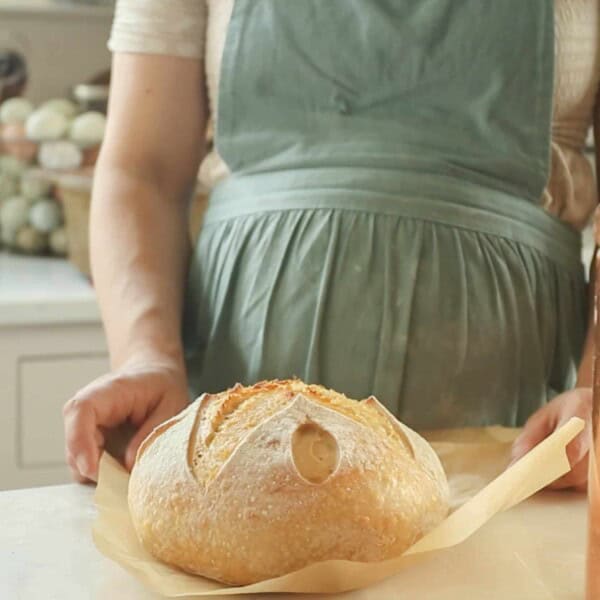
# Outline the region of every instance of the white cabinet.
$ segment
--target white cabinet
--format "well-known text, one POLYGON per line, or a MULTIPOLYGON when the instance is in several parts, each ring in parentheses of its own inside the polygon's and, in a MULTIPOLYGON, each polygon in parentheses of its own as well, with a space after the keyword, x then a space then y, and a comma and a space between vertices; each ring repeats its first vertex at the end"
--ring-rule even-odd
MULTIPOLYGON (((64 462, 64 443, 61 435, 57 435, 62 426, 61 411, 66 399, 72 397, 74 393, 106 370, 107 363, 105 354, 87 355, 85 351, 77 352, 74 347, 72 354, 52 355, 29 355, 25 353, 18 358, 17 379, 18 432, 18 456, 23 469, 32 469, 62 466, 64 462)), ((50 333, 50 339, 55 335, 61 335, 61 343, 67 333, 63 331, 50 333)))
POLYGON ((108 370, 108 356, 97 307, 91 285, 69 264, 62 260, 15 257, 0 254, 0 489, 46 485, 67 482, 70 478, 65 464, 62 416, 62 406, 79 388, 108 370))

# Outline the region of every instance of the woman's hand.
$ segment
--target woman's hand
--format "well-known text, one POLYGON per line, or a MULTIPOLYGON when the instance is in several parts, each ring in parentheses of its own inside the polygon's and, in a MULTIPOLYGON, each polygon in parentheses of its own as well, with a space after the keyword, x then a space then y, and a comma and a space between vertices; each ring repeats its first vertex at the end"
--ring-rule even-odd
POLYGON ((527 422, 522 433, 514 443, 512 453, 513 462, 519 459, 566 422, 573 417, 579 417, 585 420, 585 428, 567 447, 567 453, 571 467, 571 471, 550 485, 550 489, 561 489, 570 488, 580 491, 587 490, 588 468, 588 458, 591 440, 591 424, 592 392, 591 388, 577 388, 558 396, 531 416, 527 422))
POLYGON ((65 406, 63 411, 66 443, 66 458, 75 479, 80 482, 96 481, 99 462, 109 430, 128 422, 138 430, 126 448, 125 464, 128 469, 132 468, 139 445, 156 426, 175 415, 185 408, 189 401, 184 371, 177 365, 166 361, 149 361, 126 365, 116 372, 100 377, 77 393, 65 406))

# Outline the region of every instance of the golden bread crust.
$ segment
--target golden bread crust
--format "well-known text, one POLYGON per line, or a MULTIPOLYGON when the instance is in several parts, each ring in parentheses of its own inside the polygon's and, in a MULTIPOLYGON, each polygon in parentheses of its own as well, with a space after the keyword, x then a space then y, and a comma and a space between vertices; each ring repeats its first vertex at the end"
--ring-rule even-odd
POLYGON ((133 523, 143 544, 157 558, 187 571, 234 585, 247 584, 281 575, 322 560, 337 559, 380 561, 400 554, 445 517, 448 510, 448 486, 440 462, 427 442, 396 420, 374 397, 357 403, 334 391, 295 380, 262 382, 250 387, 237 386, 219 394, 202 396, 179 415, 156 429, 141 446, 130 480, 129 503, 133 523))

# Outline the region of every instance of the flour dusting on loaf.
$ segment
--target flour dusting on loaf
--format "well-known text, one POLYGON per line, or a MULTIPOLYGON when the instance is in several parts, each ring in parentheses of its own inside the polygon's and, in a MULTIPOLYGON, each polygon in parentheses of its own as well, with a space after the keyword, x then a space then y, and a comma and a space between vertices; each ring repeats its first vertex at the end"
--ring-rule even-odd
POLYGON ((376 562, 399 555, 446 517, 448 509, 448 485, 441 465, 431 446, 417 434, 397 421, 374 397, 358 402, 334 391, 295 380, 262 382, 250 387, 237 386, 218 394, 205 394, 177 416, 155 429, 140 447, 129 485, 129 505, 133 524, 144 546, 158 559, 189 572, 234 585, 249 584, 295 571, 312 563, 330 559, 376 562))

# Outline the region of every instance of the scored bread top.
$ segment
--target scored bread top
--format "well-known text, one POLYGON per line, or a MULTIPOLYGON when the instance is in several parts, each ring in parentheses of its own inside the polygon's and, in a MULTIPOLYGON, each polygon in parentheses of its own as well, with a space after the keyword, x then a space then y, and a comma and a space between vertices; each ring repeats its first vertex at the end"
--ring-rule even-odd
MULTIPOLYGON (((237 384, 232 388, 216 394, 205 394, 199 398, 197 411, 188 443, 188 464, 197 482, 207 487, 215 478, 246 434, 291 403, 298 395, 331 409, 372 430, 384 441, 395 446, 397 451, 417 459, 424 459, 426 468, 434 478, 445 477, 440 464, 420 452, 420 444, 415 444, 415 437, 421 437, 400 423, 373 397, 360 401, 353 400, 343 394, 316 384, 307 384, 298 379, 262 381, 247 387, 237 384)), ((139 452, 138 459, 144 451, 163 430, 160 426, 146 439, 139 452)))
POLYGON ((293 379, 261 382, 249 387, 238 385, 227 391, 214 395, 207 395, 202 400, 190 440, 188 461, 196 479, 200 484, 209 485, 246 434, 291 403, 298 394, 338 412, 355 421, 376 431, 382 438, 398 445, 400 452, 413 454, 412 447, 404 433, 398 430, 373 402, 357 402, 340 393, 315 385, 306 384, 299 380, 293 379))

